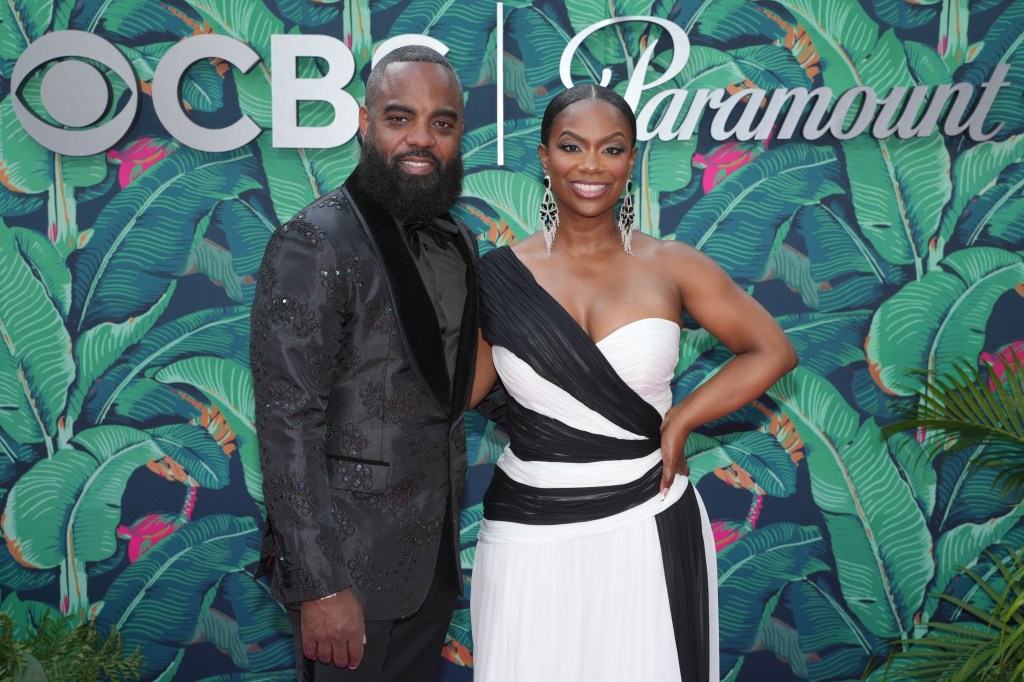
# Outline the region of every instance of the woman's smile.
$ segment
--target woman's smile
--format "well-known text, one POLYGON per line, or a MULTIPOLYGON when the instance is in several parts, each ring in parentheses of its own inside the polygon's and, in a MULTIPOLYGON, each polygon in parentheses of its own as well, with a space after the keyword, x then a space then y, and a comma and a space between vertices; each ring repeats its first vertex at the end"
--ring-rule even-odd
POLYGON ((604 194, 611 185, 608 183, 599 183, 571 182, 570 186, 577 195, 585 199, 594 199, 604 194))

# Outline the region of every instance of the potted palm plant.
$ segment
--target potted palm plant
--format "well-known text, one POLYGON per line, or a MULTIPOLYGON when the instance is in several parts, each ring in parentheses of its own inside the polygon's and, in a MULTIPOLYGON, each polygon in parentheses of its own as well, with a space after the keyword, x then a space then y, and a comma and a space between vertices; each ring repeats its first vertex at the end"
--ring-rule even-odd
MULTIPOLYGON (((939 596, 941 607, 934 618, 923 624, 914 638, 894 642, 893 651, 885 666, 884 679, 965 682, 1009 682, 1024 677, 1024 546, 1019 542, 990 549, 974 566, 965 569, 958 583, 939 596)), ((1017 342, 994 356, 983 357, 981 367, 961 365, 945 376, 926 376, 913 415, 886 428, 888 436, 911 428, 939 461, 959 457, 975 474, 991 476, 993 494, 1019 500, 1024 489, 1024 344, 1017 342)))
POLYGON ((7 612, 0 612, 0 679, 16 682, 96 682, 102 680, 138 680, 145 661, 137 648, 131 653, 126 652, 122 636, 114 629, 104 634, 99 631, 93 620, 79 621, 76 617, 53 614, 47 610, 35 626, 19 628, 7 612))

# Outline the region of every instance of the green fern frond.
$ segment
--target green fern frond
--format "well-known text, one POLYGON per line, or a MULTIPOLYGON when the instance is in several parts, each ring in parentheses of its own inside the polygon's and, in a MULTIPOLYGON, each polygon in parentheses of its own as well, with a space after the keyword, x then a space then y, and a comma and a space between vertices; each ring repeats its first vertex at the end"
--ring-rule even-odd
POLYGON ((1013 357, 1011 367, 1000 380, 979 368, 965 363, 956 365, 952 371, 943 375, 926 374, 919 392, 917 407, 906 418, 884 428, 883 432, 887 437, 902 431, 912 429, 924 434, 924 445, 930 446, 936 457, 947 457, 966 450, 982 447, 982 452, 970 462, 973 469, 990 469, 996 472, 995 485, 1010 494, 1024 493, 1024 368, 1019 358, 1013 357))
POLYGON ((939 598, 971 616, 973 620, 950 622, 930 622, 926 624, 929 630, 929 636, 897 642, 901 650, 894 650, 887 664, 888 671, 897 660, 904 659, 907 663, 899 668, 899 680, 916 680, 932 682, 1017 682, 1024 671, 1024 627, 1020 624, 1024 612, 1024 549, 1008 550, 1005 560, 988 551, 987 553, 1007 585, 1001 589, 971 569, 964 572, 997 605, 989 613, 953 595, 941 594, 939 598))

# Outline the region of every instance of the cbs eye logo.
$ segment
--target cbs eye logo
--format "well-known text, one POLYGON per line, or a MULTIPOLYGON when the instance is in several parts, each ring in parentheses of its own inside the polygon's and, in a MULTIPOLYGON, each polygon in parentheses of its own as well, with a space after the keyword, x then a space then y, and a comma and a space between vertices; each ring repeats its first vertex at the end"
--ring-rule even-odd
MULTIPOLYGON (((86 156, 106 151, 126 135, 134 123, 140 104, 138 79, 130 62, 113 44, 88 32, 68 30, 48 34, 29 45, 19 58, 12 73, 11 88, 13 110, 28 134, 47 149, 71 156, 86 156), (100 125, 91 127, 107 115, 112 103, 112 91, 107 77, 85 58, 101 64, 125 83, 126 93, 121 111, 100 125), (24 88, 32 76, 44 69, 38 98, 49 117, 64 127, 53 126, 28 109, 24 100, 24 88)), ((152 80, 153 101, 157 116, 167 131, 189 146, 203 151, 222 152, 244 146, 260 134, 261 128, 246 115, 224 128, 212 129, 196 125, 183 111, 179 95, 181 79, 193 63, 204 58, 222 57, 245 73, 260 61, 259 55, 244 43, 225 36, 201 35, 176 43, 160 60, 152 80)))
POLYGON ((131 128, 139 107, 138 82, 131 64, 111 43, 93 34, 81 31, 62 31, 45 35, 28 46, 20 56, 12 72, 11 86, 13 111, 31 137, 50 150, 73 156, 85 156, 103 152, 116 144, 131 128), (47 64, 63 57, 43 74, 40 89, 41 101, 48 115, 66 128, 56 127, 36 116, 24 103, 22 89, 30 77, 47 64), (98 127, 91 127, 107 114, 111 105, 112 93, 107 77, 96 67, 81 59, 89 59, 101 63, 123 80, 127 88, 128 98, 120 112, 98 127))

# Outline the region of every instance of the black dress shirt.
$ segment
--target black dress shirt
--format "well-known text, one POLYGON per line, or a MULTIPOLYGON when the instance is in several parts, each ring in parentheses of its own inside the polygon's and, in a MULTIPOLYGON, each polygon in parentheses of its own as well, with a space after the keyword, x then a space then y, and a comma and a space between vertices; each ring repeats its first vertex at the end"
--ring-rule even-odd
POLYGON ((441 217, 427 221, 404 223, 401 227, 425 287, 435 309, 444 347, 449 378, 453 378, 458 346, 460 325, 466 298, 466 265, 454 241, 459 238, 457 226, 441 217))

